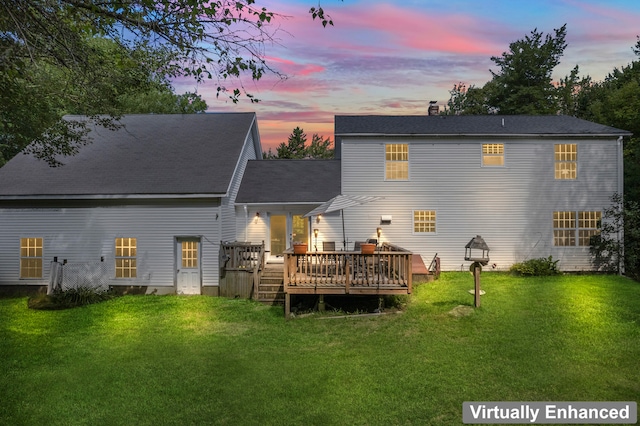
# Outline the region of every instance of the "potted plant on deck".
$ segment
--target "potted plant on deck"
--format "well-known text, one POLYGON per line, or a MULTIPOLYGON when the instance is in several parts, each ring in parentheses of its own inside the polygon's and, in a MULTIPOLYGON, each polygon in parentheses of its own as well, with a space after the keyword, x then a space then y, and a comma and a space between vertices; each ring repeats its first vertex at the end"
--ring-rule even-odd
POLYGON ((294 254, 306 254, 307 252, 308 246, 306 243, 300 242, 294 242, 293 245, 294 254))

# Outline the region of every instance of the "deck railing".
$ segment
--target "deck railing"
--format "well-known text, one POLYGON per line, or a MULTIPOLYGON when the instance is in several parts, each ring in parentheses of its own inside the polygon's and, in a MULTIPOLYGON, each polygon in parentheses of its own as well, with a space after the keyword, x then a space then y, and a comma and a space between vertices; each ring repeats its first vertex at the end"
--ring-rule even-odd
POLYGON ((412 253, 392 246, 383 246, 373 254, 363 254, 358 251, 346 251, 308 252, 304 254, 295 254, 290 249, 284 253, 284 266, 285 292, 296 293, 349 294, 363 294, 368 293, 379 294, 400 292, 405 293, 411 293, 412 277, 412 253))

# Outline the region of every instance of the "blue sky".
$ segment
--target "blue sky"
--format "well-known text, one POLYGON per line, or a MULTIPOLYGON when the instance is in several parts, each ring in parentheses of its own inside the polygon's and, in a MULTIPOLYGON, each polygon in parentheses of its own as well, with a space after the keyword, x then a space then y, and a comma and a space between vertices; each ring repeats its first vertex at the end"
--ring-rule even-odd
POLYGON ((640 33, 640 0, 540 0, 536 1, 504 0, 413 0, 389 1, 321 0, 321 5, 331 16, 336 25, 325 28, 310 19, 309 8, 318 5, 317 0, 256 0, 257 5, 283 15, 272 24, 279 43, 266 46, 266 57, 271 65, 289 76, 288 80, 279 82, 271 75, 257 83, 243 81, 248 90, 262 100, 258 105, 244 102, 235 105, 215 96, 216 83, 198 85, 189 80, 175 81, 177 92, 197 90, 206 100, 211 112, 238 111, 256 111, 264 149, 273 148, 285 140, 295 126, 303 127, 310 141, 313 132, 333 139, 333 116, 337 114, 424 114, 431 99, 445 106, 452 86, 460 82, 482 86, 491 78, 490 69, 494 69, 490 56, 500 56, 512 42, 522 38, 535 29, 549 34, 566 23, 568 46, 554 76, 556 80, 566 75, 577 64, 582 75, 589 75, 595 80, 601 80, 616 67, 625 66, 636 58, 632 50, 640 33))

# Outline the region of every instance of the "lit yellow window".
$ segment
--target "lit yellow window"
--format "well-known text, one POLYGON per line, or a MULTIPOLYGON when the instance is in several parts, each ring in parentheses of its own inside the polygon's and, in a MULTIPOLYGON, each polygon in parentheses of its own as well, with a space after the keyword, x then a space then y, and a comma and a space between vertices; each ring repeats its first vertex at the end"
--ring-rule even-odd
POLYGON ((436 233, 436 211, 414 211, 414 233, 436 233))
POLYGON ((590 246, 591 237, 599 234, 601 225, 601 212, 597 211, 584 211, 578 213, 578 246, 590 246))
POLYGON ((555 144, 555 179, 577 179, 577 144, 555 144))
POLYGON ((408 144, 386 144, 385 178, 388 180, 408 180, 408 170, 409 166, 408 155, 408 144))
POLYGON ((198 268, 198 241, 182 241, 182 268, 198 268))
POLYGON ((43 274, 42 268, 43 256, 43 238, 20 238, 20 278, 42 278, 43 274))
POLYGON ((136 263, 137 249, 137 238, 116 238, 115 243, 116 253, 115 258, 116 278, 133 278, 137 277, 137 267, 136 263))
POLYGON ((576 217, 575 212, 569 211, 560 211, 558 212, 554 212, 553 217, 554 239, 554 246, 576 246, 576 217))
POLYGON ((504 144, 482 144, 482 166, 504 166, 504 144))

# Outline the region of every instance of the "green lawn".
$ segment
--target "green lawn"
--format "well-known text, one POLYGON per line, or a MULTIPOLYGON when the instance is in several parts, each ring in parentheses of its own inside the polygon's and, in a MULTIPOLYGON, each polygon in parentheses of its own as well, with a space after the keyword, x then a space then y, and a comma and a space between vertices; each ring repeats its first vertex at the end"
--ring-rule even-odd
POLYGON ((242 300, 230 300, 201 296, 127 296, 96 305, 62 311, 36 311, 27 309, 27 298, 0 299, 0 363, 0 425, 164 425, 213 424, 246 425, 316 425, 462 424, 462 401, 639 401, 640 397, 640 283, 616 276, 561 276, 549 278, 516 278, 506 274, 486 272, 482 276, 482 306, 463 317, 449 313, 458 305, 472 305, 473 279, 469 273, 444 273, 438 282, 417 286, 407 309, 401 314, 319 320, 318 314, 285 322, 282 309, 242 300))

